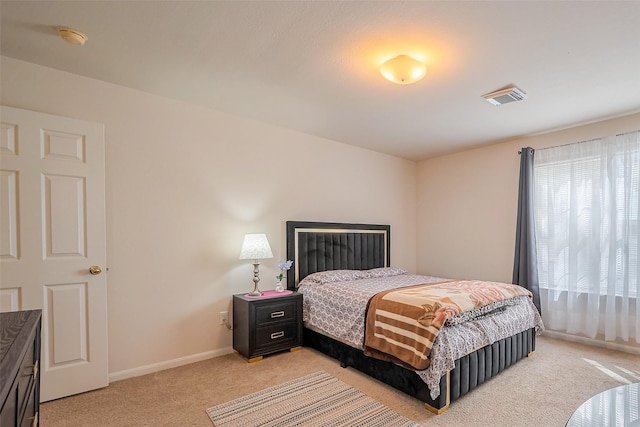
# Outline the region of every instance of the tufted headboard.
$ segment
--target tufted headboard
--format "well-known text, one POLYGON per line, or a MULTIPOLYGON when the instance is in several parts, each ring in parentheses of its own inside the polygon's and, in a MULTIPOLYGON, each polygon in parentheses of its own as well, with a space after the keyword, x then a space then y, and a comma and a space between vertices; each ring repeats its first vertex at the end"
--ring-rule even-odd
POLYGON ((321 271, 344 269, 362 270, 380 267, 388 267, 390 263, 390 225, 381 225, 288 221, 286 234, 287 244, 287 259, 295 261, 287 277, 287 288, 291 290, 297 289, 298 283, 305 277, 310 274, 321 271))

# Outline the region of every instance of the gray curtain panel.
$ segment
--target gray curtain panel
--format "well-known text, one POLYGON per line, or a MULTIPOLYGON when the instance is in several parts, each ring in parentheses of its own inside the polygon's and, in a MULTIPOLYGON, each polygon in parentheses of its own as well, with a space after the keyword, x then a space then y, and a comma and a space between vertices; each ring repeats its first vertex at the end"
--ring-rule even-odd
POLYGON ((521 148, 518 205, 515 252, 514 261, 513 278, 512 283, 525 287, 533 293, 533 302, 541 314, 537 263, 537 253, 535 235, 534 206, 534 149, 530 147, 521 148))

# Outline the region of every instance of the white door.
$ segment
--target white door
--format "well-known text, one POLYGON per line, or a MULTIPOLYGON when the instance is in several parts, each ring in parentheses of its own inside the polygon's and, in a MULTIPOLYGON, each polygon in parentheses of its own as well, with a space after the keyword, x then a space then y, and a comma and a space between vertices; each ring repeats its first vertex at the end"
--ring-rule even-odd
POLYGON ((0 179, 0 311, 42 309, 41 402, 102 387, 108 386, 106 283, 104 148, 104 125, 7 107, 1 108, 0 179), (104 270, 97 274, 90 274, 92 265, 104 270))

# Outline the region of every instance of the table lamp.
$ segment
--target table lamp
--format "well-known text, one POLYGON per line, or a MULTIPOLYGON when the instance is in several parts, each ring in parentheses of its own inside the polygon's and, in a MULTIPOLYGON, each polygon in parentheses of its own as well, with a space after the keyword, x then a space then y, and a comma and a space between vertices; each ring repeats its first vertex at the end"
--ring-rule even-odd
POLYGON ((254 296, 261 296, 262 292, 258 290, 259 274, 259 259, 266 259, 273 258, 273 254, 270 247, 269 243, 265 234, 245 234, 239 259, 254 259, 254 271, 253 269, 254 277, 253 275, 254 289, 247 295, 254 296))

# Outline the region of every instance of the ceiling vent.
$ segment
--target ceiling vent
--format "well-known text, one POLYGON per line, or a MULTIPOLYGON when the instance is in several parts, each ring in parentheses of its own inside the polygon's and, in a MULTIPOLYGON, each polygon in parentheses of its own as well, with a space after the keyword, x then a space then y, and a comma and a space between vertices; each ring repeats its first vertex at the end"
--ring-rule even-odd
POLYGON ((514 86, 511 86, 506 88, 483 95, 486 100, 493 105, 500 105, 517 101, 521 101, 527 97, 526 93, 520 89, 514 86))

